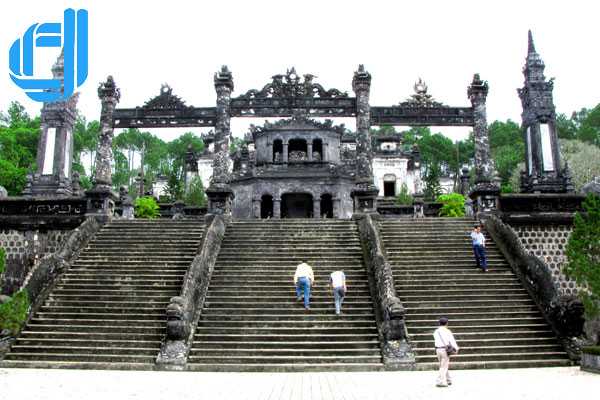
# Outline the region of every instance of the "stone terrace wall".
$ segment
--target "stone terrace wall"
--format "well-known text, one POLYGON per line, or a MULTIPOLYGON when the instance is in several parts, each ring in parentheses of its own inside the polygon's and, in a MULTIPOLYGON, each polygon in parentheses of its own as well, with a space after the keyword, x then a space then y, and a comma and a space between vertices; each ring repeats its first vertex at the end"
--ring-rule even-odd
POLYGON ((32 230, 0 229, 0 247, 4 248, 6 255, 6 269, 2 281, 1 294, 10 294, 19 288, 27 275, 32 268, 41 258, 58 250, 60 246, 71 231, 70 229, 52 230, 32 230))
POLYGON ((577 287, 575 282, 569 279, 563 274, 562 269, 563 264, 567 261, 565 253, 567 243, 572 230, 572 225, 568 224, 539 224, 532 223, 513 225, 512 227, 518 235, 525 249, 532 255, 537 257, 549 267, 562 295, 577 295, 577 287))

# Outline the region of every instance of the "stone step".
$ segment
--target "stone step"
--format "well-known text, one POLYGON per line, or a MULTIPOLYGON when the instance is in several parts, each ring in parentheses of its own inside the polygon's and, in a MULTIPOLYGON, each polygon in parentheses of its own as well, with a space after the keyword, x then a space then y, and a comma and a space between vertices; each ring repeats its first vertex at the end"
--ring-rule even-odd
POLYGON ((446 271, 439 268, 429 267, 430 266, 415 268, 396 268, 392 267, 393 273, 395 280, 401 283, 404 280, 412 279, 413 280, 420 280, 421 277, 432 279, 437 278, 439 282, 452 281, 455 279, 463 280, 472 278, 477 279, 483 279, 494 280, 500 277, 516 277, 511 269, 503 266, 488 266, 487 272, 483 272, 474 265, 467 267, 457 268, 450 271, 446 271))
POLYGON ((25 346, 33 346, 49 348, 67 348, 71 347, 88 348, 92 348, 96 347, 101 348, 152 348, 156 349, 155 352, 160 348, 161 340, 121 340, 117 339, 105 340, 94 340, 78 338, 31 338, 19 337, 16 342, 16 345, 25 346))
POLYGON ((46 314, 41 315, 37 313, 37 316, 31 320, 30 324, 39 325, 74 325, 87 324, 98 327, 105 326, 113 327, 122 326, 142 327, 163 328, 165 327, 166 316, 164 319, 123 319, 117 315, 113 315, 109 318, 98 319, 98 318, 83 318, 78 313, 76 318, 66 318, 62 314, 55 317, 49 316, 46 314))
POLYGON ((529 298, 528 294, 523 292, 521 287, 512 288, 502 287, 498 288, 484 287, 470 289, 449 287, 447 286, 436 290, 426 289, 406 289, 402 291, 402 297, 407 299, 418 298, 429 298, 433 295, 440 298, 447 298, 450 300, 457 298, 473 299, 476 298, 487 298, 487 296, 496 296, 515 295, 511 298, 529 298))
MULTIPOLYGON (((543 321, 540 323, 525 324, 527 323, 513 324, 508 323, 504 324, 500 323, 487 325, 488 324, 478 324, 474 322, 468 325, 452 325, 452 330, 456 337, 457 336, 468 333, 477 333, 484 334, 490 332, 498 332, 506 330, 517 330, 523 332, 548 332, 550 327, 543 321)), ((438 327, 434 325, 426 326, 415 326, 411 325, 408 329, 409 335, 414 335, 422 333, 431 334, 438 327)))
POLYGON ((109 304, 103 303, 99 305, 82 304, 78 303, 72 304, 65 304, 62 302, 57 304, 53 303, 46 303, 41 308, 42 312, 72 314, 105 314, 109 315, 118 314, 139 316, 141 314, 149 316, 154 315, 160 317, 164 316, 165 314, 166 303, 157 304, 153 303, 142 303, 142 305, 137 304, 133 306, 130 304, 125 308, 118 302, 109 304))
POLYGON ((302 322, 311 323, 317 323, 330 322, 334 323, 341 322, 366 322, 373 323, 371 316, 373 314, 351 314, 344 312, 340 315, 307 313, 299 316, 297 312, 287 313, 276 313, 272 314, 268 313, 244 314, 236 314, 211 312, 200 316, 203 321, 215 321, 220 323, 233 322, 245 323, 247 321, 254 323, 262 322, 271 323, 289 322, 296 323, 302 322))
POLYGON ((294 355, 290 356, 274 355, 268 355, 262 356, 258 355, 248 356, 235 355, 231 356, 205 356, 190 354, 188 358, 189 363, 210 363, 225 364, 270 363, 285 363, 314 364, 335 362, 336 364, 343 363, 355 363, 359 362, 372 363, 381 363, 381 356, 371 356, 357 355, 345 356, 341 355, 327 356, 312 356, 294 355))
POLYGON ((141 293, 148 292, 156 293, 156 291, 165 292, 179 291, 181 286, 180 283, 170 284, 160 281, 153 284, 136 284, 136 282, 95 283, 93 284, 77 284, 65 282, 61 282, 55 287, 54 294, 67 294, 80 293, 84 291, 88 294, 109 294, 125 292, 141 293))
POLYGON ((534 304, 533 300, 527 298, 513 299, 508 296, 507 298, 471 299, 467 300, 463 299, 452 300, 431 298, 427 300, 419 299, 405 299, 400 295, 403 304, 405 307, 414 309, 419 308, 435 308, 442 309, 450 307, 457 307, 488 306, 496 304, 500 301, 504 307, 515 306, 528 306, 534 304))
POLYGON ((142 355, 150 357, 152 356, 156 357, 158 346, 148 347, 125 347, 93 346, 74 346, 71 344, 68 346, 57 346, 53 344, 52 346, 28 345, 16 344, 11 347, 12 352, 22 353, 67 354, 101 354, 124 355, 142 355))
POLYGON ((539 312, 539 310, 533 301, 529 302, 522 301, 520 302, 510 302, 514 304, 498 304, 493 302, 491 303, 481 305, 477 305, 465 303, 465 304, 440 305, 434 304, 433 306, 429 304, 422 305, 417 303, 411 305, 406 311, 408 315, 421 314, 433 315, 436 319, 443 315, 455 313, 466 312, 477 313, 481 315, 489 315, 494 313, 507 312, 539 312))
MULTIPOLYGON (((473 369, 495 369, 518 368, 535 368, 558 367, 563 367, 572 366, 572 362, 567 359, 549 359, 545 360, 531 359, 525 360, 495 361, 474 361, 452 362, 452 369, 460 370, 473 369)), ((438 362, 433 363, 421 362, 417 364, 417 370, 436 370, 440 367, 438 362)))
MULTIPOLYGON (((292 286, 286 289, 276 290, 262 290, 259 292, 255 290, 237 290, 233 289, 229 290, 211 290, 210 294, 211 298, 231 297, 229 296, 238 297, 251 298, 257 296, 273 299, 290 299, 292 296, 295 297, 295 290, 292 286)), ((351 298, 368 298, 371 296, 368 288, 359 289, 354 287, 352 289, 346 292, 346 299, 351 298)), ((333 294, 331 289, 323 288, 311 288, 311 299, 327 297, 333 299, 333 294)))
MULTIPOLYGON (((248 283, 249 287, 254 285, 263 286, 273 286, 286 287, 293 286, 293 274, 282 278, 283 277, 261 277, 257 278, 253 276, 248 275, 240 277, 215 276, 211 278, 211 284, 216 284, 220 285, 225 284, 244 285, 248 283)), ((368 285, 368 282, 366 278, 353 278, 347 277, 350 287, 357 284, 368 285)), ((317 284, 325 285, 329 279, 328 276, 321 279, 317 284)), ((315 279, 319 279, 317 275, 315 279)), ((313 284, 313 290, 315 287, 313 284)))
POLYGON ((311 350, 319 352, 340 349, 348 349, 368 351, 379 351, 379 341, 375 339, 368 340, 340 341, 331 340, 323 341, 316 340, 312 341, 248 341, 243 339, 238 341, 220 341, 216 340, 206 341, 195 341, 191 351, 204 351, 199 349, 204 349, 209 351, 216 350, 232 351, 236 349, 257 351, 257 349, 277 352, 278 351, 286 351, 295 350, 304 351, 311 350))
POLYGON ((345 372, 358 372, 383 371, 384 369, 382 362, 374 363, 337 363, 335 362, 327 363, 257 363, 245 362, 236 364, 208 363, 202 363, 195 361, 187 364, 187 370, 192 371, 219 372, 315 372, 332 372, 336 371, 345 372))
POLYGON ((349 334, 299 333, 294 334, 284 333, 277 333, 273 334, 269 333, 205 333, 197 330, 194 339, 201 342, 208 341, 231 342, 237 342, 241 340, 247 341, 248 340, 256 342, 262 341, 273 342, 306 342, 311 343, 317 341, 329 341, 333 342, 346 341, 352 342, 354 341, 377 340, 377 334, 364 334, 360 335, 354 334, 349 334))
MULTIPOLYGON (((305 312, 300 304, 293 307, 287 307, 268 305, 258 307, 252 306, 242 308, 222 306, 224 307, 208 307, 202 311, 202 316, 219 315, 225 313, 242 315, 246 316, 260 313, 265 314, 288 314, 294 312, 298 314, 297 318, 302 318, 305 316, 321 316, 325 315, 330 316, 334 311, 333 303, 329 306, 321 304, 317 307, 312 302, 310 312, 305 312), (296 311, 289 311, 292 309, 296 311)), ((374 316, 374 311, 372 307, 347 307, 344 304, 343 311, 343 316, 374 316)))
POLYGON ((447 282, 441 283, 438 281, 433 281, 429 284, 419 284, 423 282, 416 281, 412 281, 409 283, 405 281, 400 284, 395 285, 397 292, 402 293, 411 294, 411 292, 418 293, 433 292, 455 290, 477 291, 486 290, 516 290, 522 293, 522 287, 516 278, 515 280, 504 281, 498 282, 481 280, 476 283, 474 282, 465 281, 460 283, 452 282, 447 282))
MULTIPOLYGON (((494 338, 463 337, 459 345, 461 349, 464 347, 474 347, 487 349, 487 348, 491 349, 504 346, 521 346, 525 348, 529 346, 560 346, 556 338, 552 336, 548 336, 544 337, 524 337, 520 338, 516 337, 494 338)), ((413 349, 420 351, 427 351, 434 352, 432 335, 428 338, 410 340, 413 349)))
POLYGON ((51 297, 45 304, 49 307, 60 307, 79 308, 81 309, 86 307, 90 308, 102 308, 106 309, 117 308, 126 308, 131 311, 136 310, 140 310, 150 308, 160 308, 164 311, 169 302, 169 296, 165 296, 160 299, 158 299, 151 301, 144 299, 137 300, 127 299, 120 300, 112 298, 111 300, 65 300, 67 299, 53 300, 51 297))
MULTIPOLYGON (((515 345, 509 345, 507 346, 503 345, 495 346, 491 345, 485 346, 460 346, 460 354, 465 355, 474 355, 478 354, 485 355, 515 353, 515 354, 533 352, 538 353, 559 352, 565 357, 564 349, 557 343, 552 344, 537 344, 515 345)), ((433 348, 413 348, 417 356, 431 356, 432 352, 435 355, 433 348)))
MULTIPOLYGON (((472 339, 500 339, 523 338, 532 339, 544 337, 547 338, 554 338, 554 333, 550 330, 512 330, 500 329, 496 331, 476 332, 455 332, 455 337, 458 343, 462 343, 463 340, 472 339)), ((408 333, 410 340, 429 340, 431 346, 433 338, 432 334, 434 330, 424 333, 418 332, 412 335, 410 328, 408 328, 408 333)))
POLYGON ((151 341, 161 340, 164 335, 164 331, 162 334, 150 333, 131 333, 124 335, 120 332, 67 332, 45 331, 30 331, 28 328, 21 333, 22 337, 27 339, 40 338, 69 339, 73 339, 102 340, 109 341, 122 339, 125 337, 130 340, 146 340, 144 341, 153 340, 151 341))
POLYGON ((46 332, 51 331, 55 333, 95 333, 136 334, 138 333, 145 334, 163 335, 165 331, 165 326, 112 326, 84 324, 75 325, 69 324, 70 325, 49 324, 45 325, 37 323, 27 325, 27 332, 46 332))
MULTIPOLYGON (((503 353, 489 353, 463 354, 462 351, 457 354, 452 356, 452 362, 487 361, 485 362, 496 361, 508 361, 521 360, 525 361, 534 358, 538 360, 550 359, 554 360, 559 359, 569 360, 563 349, 562 351, 551 351, 503 353)), ((438 359, 436 355, 421 355, 417 354, 415 358, 418 363, 425 362, 434 362, 438 359)))
POLYGON ((60 353, 49 353, 45 352, 41 353, 20 353, 11 351, 5 358, 6 360, 10 361, 15 359, 23 361, 71 361, 90 361, 97 362, 101 361, 107 363, 121 362, 144 363, 153 364, 157 355, 128 354, 100 354, 102 353, 88 354, 60 353))
MULTIPOLYGON (((513 325, 540 324, 545 325, 545 321, 538 313, 531 313, 508 317, 496 317, 490 318, 484 314, 474 315, 470 318, 452 318, 451 323, 452 327, 460 327, 464 326, 469 327, 476 325, 513 325)), ((424 327, 429 328, 433 325, 436 328, 435 324, 437 321, 431 318, 425 319, 419 319, 412 315, 406 318, 406 321, 410 323, 411 329, 414 328, 424 327)))
POLYGON ((271 355, 275 357, 319 357, 336 356, 381 357, 380 349, 377 347, 369 349, 346 347, 344 342, 341 342, 339 347, 327 348, 326 350, 322 348, 310 349, 303 348, 285 349, 269 349, 262 348, 258 350, 255 348, 238 348, 234 349, 228 348, 223 348, 203 349, 199 351, 192 348, 189 361, 192 362, 199 357, 234 357, 238 356, 242 358, 249 358, 253 356, 263 357, 267 357, 271 355))

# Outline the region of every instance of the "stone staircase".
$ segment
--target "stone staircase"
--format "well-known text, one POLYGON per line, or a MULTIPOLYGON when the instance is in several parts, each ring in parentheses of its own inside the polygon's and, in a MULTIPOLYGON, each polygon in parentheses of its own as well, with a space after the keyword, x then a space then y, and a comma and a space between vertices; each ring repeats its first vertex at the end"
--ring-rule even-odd
POLYGON ((437 368, 437 359, 434 352, 432 335, 440 316, 447 316, 450 321, 449 326, 462 350, 452 360, 452 368, 494 368, 560 366, 570 365, 569 359, 535 304, 488 235, 486 245, 489 269, 487 273, 480 272, 476 267, 469 235, 474 223, 471 219, 426 218, 419 220, 388 219, 380 222, 381 231, 389 261, 392 265, 397 292, 407 310, 406 324, 410 340, 415 349, 417 365, 420 369, 437 368))
POLYGON ((0 366, 61 368, 59 367, 133 369, 151 369, 161 346, 160 342, 165 332, 165 309, 171 297, 179 294, 183 276, 194 257, 203 235, 204 225, 203 221, 143 220, 116 220, 101 229, 57 283, 44 303, 25 328, 0 366))
POLYGON ((383 368, 372 301, 356 224, 352 221, 332 220, 288 220, 235 221, 228 227, 211 280, 192 348, 188 360, 188 368, 192 370, 231 371, 286 371, 375 370, 383 368), (304 258, 313 266, 316 282, 311 299, 311 311, 305 311, 301 303, 296 302, 293 281, 295 267, 304 258), (341 317, 335 315, 333 298, 328 287, 329 274, 336 269, 343 269, 347 275, 349 292, 344 304, 341 317))

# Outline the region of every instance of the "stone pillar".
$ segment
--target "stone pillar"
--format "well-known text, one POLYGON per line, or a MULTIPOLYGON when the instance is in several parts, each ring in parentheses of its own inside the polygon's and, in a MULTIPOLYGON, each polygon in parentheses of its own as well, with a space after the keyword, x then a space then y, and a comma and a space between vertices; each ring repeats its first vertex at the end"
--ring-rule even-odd
POLYGON ((460 177, 460 192, 463 196, 467 196, 469 192, 469 181, 470 179, 469 170, 467 167, 463 167, 461 171, 462 173, 460 177))
POLYGON ((214 80, 215 89, 217 94, 216 109, 216 122, 214 152, 213 165, 213 175, 209 186, 206 191, 208 199, 208 212, 218 214, 231 214, 231 205, 234 195, 229 185, 229 167, 230 163, 229 150, 230 122, 231 117, 230 108, 231 93, 234 88, 232 75, 226 66, 222 66, 221 70, 215 73, 214 80))
MULTIPOLYGON (((72 185, 72 170, 74 141, 73 134, 73 128, 77 114, 78 92, 66 100, 44 103, 41 112, 41 132, 37 152, 37 171, 28 179, 29 183, 23 191, 23 196, 69 196, 73 194, 72 185)), ((62 83, 64 79, 64 58, 62 52, 52 68, 53 78, 61 80, 61 91, 63 91, 62 83)))
POLYGON ((321 211, 320 202, 320 198, 313 198, 313 219, 314 217, 316 219, 321 218, 321 211))
POLYGON ((308 161, 313 161, 313 143, 311 142, 309 143, 307 143, 307 153, 308 161))
POLYGON ((500 189, 496 181, 496 174, 493 162, 490 156, 490 152, 486 112, 486 100, 488 92, 488 84, 480 78, 479 74, 475 74, 467 92, 473 108, 474 116, 475 163, 475 186, 469 195, 477 205, 478 213, 486 213, 496 212, 498 200, 500 193, 500 189))
POLYGON ((281 217, 281 200, 279 197, 275 198, 274 196, 273 201, 273 218, 276 219, 280 219, 281 217))
POLYGON ((261 217, 261 199, 259 198, 253 198, 252 201, 252 217, 258 219, 262 218, 261 217))
POLYGON ((191 143, 188 147, 186 154, 185 167, 185 192, 187 193, 189 190, 191 182, 197 177, 199 176, 198 163, 197 155, 195 154, 191 145, 191 143))
POLYGON ((521 177, 521 191, 528 193, 564 193, 574 191, 567 166, 561 168, 560 151, 556 123, 556 114, 553 99, 553 80, 546 80, 544 73, 545 65, 535 48, 531 31, 529 31, 528 42, 528 52, 523 73, 525 78, 523 88, 517 90, 522 104, 522 126, 525 144, 526 169, 521 177))
POLYGON ((286 142, 284 142, 283 145, 283 150, 282 159, 283 163, 288 163, 288 145, 290 145, 286 142))
POLYGON ((111 164, 113 160, 112 146, 113 132, 113 116, 114 110, 120 98, 120 92, 115 83, 112 76, 108 76, 107 80, 99 85, 98 94, 102 104, 100 120, 101 131, 96 152, 94 184, 91 190, 86 191, 87 203, 87 214, 96 218, 104 222, 112 217, 114 210, 114 204, 118 197, 112 190, 112 181, 111 164))
POLYGON ((362 63, 354 74, 352 85, 356 96, 356 149, 357 157, 355 182, 356 186, 351 195, 354 200, 354 212, 376 212, 376 201, 378 190, 374 184, 374 180, 372 166, 372 157, 370 127, 370 109, 369 100, 371 76, 364 68, 362 63))
POLYGON ((339 197, 335 197, 332 199, 333 205, 333 218, 340 218, 341 216, 341 200, 339 197))

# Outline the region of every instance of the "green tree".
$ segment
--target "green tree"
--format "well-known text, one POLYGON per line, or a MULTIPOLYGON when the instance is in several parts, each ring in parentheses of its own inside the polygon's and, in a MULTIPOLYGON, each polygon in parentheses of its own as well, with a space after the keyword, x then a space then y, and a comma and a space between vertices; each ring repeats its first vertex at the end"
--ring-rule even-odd
POLYGON ((567 276, 574 279, 581 289, 578 293, 584 305, 586 313, 589 317, 594 317, 600 313, 600 196, 590 193, 583 204, 583 212, 575 214, 573 230, 566 247, 568 262, 563 268, 567 276))
POLYGON ((12 335, 16 335, 26 320, 30 306, 27 290, 21 290, 15 294, 6 302, 0 305, 0 331, 4 330, 8 330, 12 335))
POLYGON ((413 197, 409 192, 406 183, 402 183, 399 194, 396 196, 395 203, 399 205, 412 205, 414 201, 413 197))
POLYGON ((424 181, 425 185, 424 196, 425 200, 430 201, 434 201, 442 192, 440 182, 441 171, 439 165, 433 163, 429 168, 425 177, 424 181))
POLYGON ((507 120, 506 122, 496 121, 489 125, 490 151, 495 164, 496 169, 504 185, 509 184, 511 176, 517 167, 519 163, 524 161, 525 147, 520 126, 511 120, 507 120))
POLYGON ((198 206, 201 207, 205 206, 207 201, 202 180, 199 176, 195 176, 190 183, 188 190, 184 197, 184 202, 188 205, 198 206))
MULTIPOLYGON (((83 161, 81 160, 81 156, 84 152, 88 157, 88 166, 89 176, 93 176, 96 149, 97 147, 101 129, 100 123, 96 120, 88 122, 84 116, 79 115, 74 126, 74 156, 83 166, 83 161)), ((80 172, 85 174, 85 170, 80 172)))

